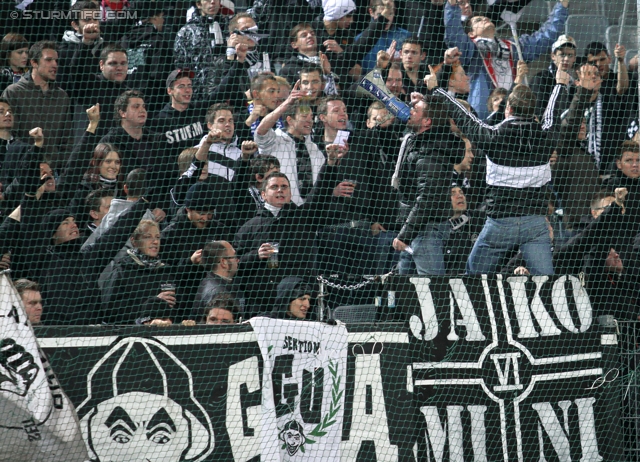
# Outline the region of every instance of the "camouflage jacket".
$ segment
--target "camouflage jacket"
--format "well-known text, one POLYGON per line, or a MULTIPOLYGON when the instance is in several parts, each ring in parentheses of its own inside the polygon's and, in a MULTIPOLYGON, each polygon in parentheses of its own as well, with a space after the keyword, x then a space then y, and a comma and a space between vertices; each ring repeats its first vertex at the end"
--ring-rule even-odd
POLYGON ((174 63, 177 68, 193 70, 196 74, 193 82, 195 95, 202 92, 207 93, 219 80, 224 71, 219 69, 220 63, 220 58, 225 58, 226 50, 227 28, 229 16, 211 18, 200 16, 195 16, 177 33, 174 48, 174 63))

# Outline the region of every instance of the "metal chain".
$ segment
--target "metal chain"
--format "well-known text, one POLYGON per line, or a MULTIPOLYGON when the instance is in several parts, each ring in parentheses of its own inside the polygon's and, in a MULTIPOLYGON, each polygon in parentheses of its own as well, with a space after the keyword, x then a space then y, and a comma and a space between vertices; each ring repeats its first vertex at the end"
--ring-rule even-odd
POLYGON ((357 290, 370 284, 380 281, 384 282, 386 278, 393 274, 393 271, 382 275, 377 275, 368 280, 366 280, 360 283, 352 285, 346 285, 334 283, 326 279, 321 275, 317 276, 317 280, 321 283, 329 287, 337 289, 348 290, 357 290))

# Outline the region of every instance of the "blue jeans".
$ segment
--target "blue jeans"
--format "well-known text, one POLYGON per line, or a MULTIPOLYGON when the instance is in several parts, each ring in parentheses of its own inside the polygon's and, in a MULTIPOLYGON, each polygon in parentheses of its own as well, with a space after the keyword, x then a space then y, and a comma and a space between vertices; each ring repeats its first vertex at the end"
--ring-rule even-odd
POLYGON ((449 220, 440 223, 428 225, 428 229, 421 231, 418 235, 411 243, 411 247, 413 251, 413 256, 405 251, 401 252, 400 259, 399 272, 401 274, 438 275, 446 275, 446 270, 443 251, 444 243, 448 240, 451 229, 449 220))
POLYGON ((514 249, 519 248, 525 260, 527 268, 531 275, 554 275, 552 260, 551 242, 547 223, 544 216, 523 216, 497 219, 487 218, 484 226, 472 250, 466 265, 467 274, 485 274, 499 272, 501 264, 506 263, 502 260, 514 249))

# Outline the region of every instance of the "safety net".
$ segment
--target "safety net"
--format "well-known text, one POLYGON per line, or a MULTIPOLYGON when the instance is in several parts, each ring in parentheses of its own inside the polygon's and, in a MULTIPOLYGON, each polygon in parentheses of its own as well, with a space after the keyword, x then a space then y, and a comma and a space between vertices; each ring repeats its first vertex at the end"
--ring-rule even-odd
POLYGON ((637 7, 631 0, 3 0, 0 7, 0 462, 243 461, 448 461, 640 461, 639 389, 636 374, 640 254, 640 142, 637 7))

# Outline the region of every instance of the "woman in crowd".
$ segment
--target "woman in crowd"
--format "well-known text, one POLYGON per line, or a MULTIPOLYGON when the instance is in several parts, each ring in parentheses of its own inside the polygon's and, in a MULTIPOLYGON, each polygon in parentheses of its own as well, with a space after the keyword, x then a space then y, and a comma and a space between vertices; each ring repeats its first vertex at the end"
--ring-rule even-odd
POLYGON ((0 43, 0 51, 5 59, 6 67, 0 68, 0 92, 10 85, 19 81, 22 76, 28 69, 28 55, 29 43, 22 35, 15 33, 10 33, 5 35, 0 43))
MULTIPOLYGON (((151 298, 156 297, 165 301, 171 308, 175 308, 179 292, 180 282, 189 276, 191 271, 196 271, 201 257, 201 249, 192 255, 189 262, 172 267, 159 259, 160 247, 160 229, 157 222, 149 220, 142 220, 130 238, 134 249, 128 249, 125 254, 113 261, 113 268, 102 288, 102 304, 105 312, 104 321, 108 323, 125 324, 133 324, 141 315, 141 307, 151 298)), ((174 313, 173 322, 182 317, 178 313, 174 313)))
POLYGON ((277 296, 274 309, 271 314, 271 317, 292 320, 310 320, 315 319, 315 313, 312 312, 312 296, 314 292, 311 286, 305 282, 302 278, 296 277, 285 277, 279 284, 277 288, 277 296))

